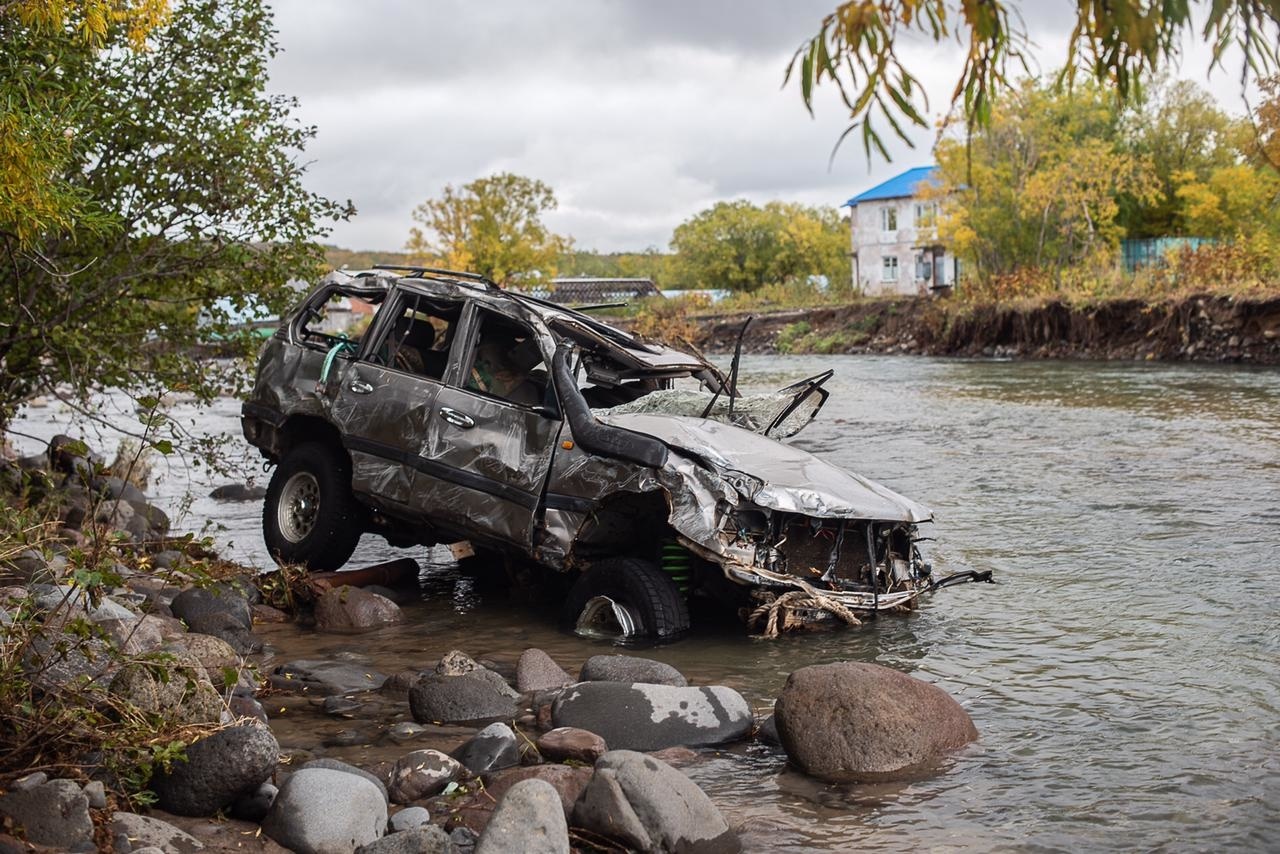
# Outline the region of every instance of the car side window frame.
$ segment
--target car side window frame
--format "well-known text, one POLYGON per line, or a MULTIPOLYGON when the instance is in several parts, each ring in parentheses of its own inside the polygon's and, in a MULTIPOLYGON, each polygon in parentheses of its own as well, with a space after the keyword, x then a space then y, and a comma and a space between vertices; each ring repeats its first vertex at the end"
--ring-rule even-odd
POLYGON ((464 329, 466 317, 472 306, 467 301, 453 297, 435 297, 418 293, 397 286, 385 301, 382 309, 378 311, 370 328, 362 340, 360 349, 355 358, 360 361, 407 376, 422 380, 446 384, 453 369, 452 351, 457 347, 459 335, 455 332, 450 341, 449 349, 445 351, 445 368, 440 377, 407 370, 394 364, 384 364, 374 361, 373 357, 381 348, 393 331, 396 321, 402 316, 412 300, 416 312, 419 299, 437 303, 455 303, 460 305, 459 319, 455 322, 459 330, 464 329))
POLYGON ((483 326, 485 313, 494 315, 510 323, 514 323, 524 328, 537 347, 548 373, 546 388, 552 388, 549 369, 550 360, 537 329, 526 319, 501 311, 495 306, 483 305, 473 301, 467 304, 462 320, 463 326, 464 347, 452 361, 446 374, 446 384, 460 391, 524 411, 536 413, 553 420, 562 420, 558 406, 550 407, 543 404, 525 404, 494 394, 467 387, 466 383, 478 349, 480 331, 483 326))

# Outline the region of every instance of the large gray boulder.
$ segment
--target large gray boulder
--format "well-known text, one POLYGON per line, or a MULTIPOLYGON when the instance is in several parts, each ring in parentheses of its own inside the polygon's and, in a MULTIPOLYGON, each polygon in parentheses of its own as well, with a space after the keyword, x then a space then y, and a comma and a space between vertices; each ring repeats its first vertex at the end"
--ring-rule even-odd
POLYGON ((205 634, 192 633, 183 635, 171 642, 170 647, 182 650, 197 659, 204 668, 210 680, 218 685, 226 685, 226 676, 231 675, 230 685, 234 685, 238 679, 242 660, 240 655, 231 645, 221 638, 205 634))
POLYGON ((340 633, 359 633, 398 623, 404 619, 398 604, 383 596, 357 587, 344 585, 325 591, 316 601, 314 610, 315 626, 318 631, 340 633))
POLYGON ((74 780, 58 779, 23 788, 16 788, 0 797, 0 814, 12 820, 14 825, 22 828, 27 841, 59 850, 78 851, 93 851, 93 826, 89 813, 88 799, 74 780))
POLYGON ((164 714, 176 722, 186 724, 217 724, 224 708, 220 694, 207 679, 204 669, 194 657, 184 653, 177 656, 175 663, 161 664, 132 663, 125 666, 115 675, 110 684, 110 693, 127 701, 146 714, 164 714))
POLYGON ((319 696, 326 696, 376 690, 381 687, 387 676, 362 665, 345 662, 321 660, 296 660, 276 667, 268 677, 271 686, 282 691, 319 696))
POLYGON ((230 585, 215 585, 208 587, 194 587, 182 591, 175 596, 170 605, 174 616, 185 621, 190 625, 215 614, 229 614, 246 629, 252 628, 251 607, 246 597, 230 585))
POLYGON ((942 689, 897 671, 870 663, 847 662, 805 667, 792 673, 775 704, 775 717, 779 738, 791 761, 805 773, 829 781, 883 780, 916 773, 932 765, 948 752, 976 739, 978 734, 967 712, 942 689))
POLYGON ((346 772, 320 768, 305 768, 291 775, 283 784, 262 824, 263 831, 278 844, 301 854, 348 854, 381 838, 387 827, 387 804, 378 788, 363 778, 346 772))
POLYGON ((520 693, 530 693, 558 689, 576 681, 565 671, 543 650, 535 648, 525 649, 518 661, 516 669, 516 687, 520 693))
POLYGON ((389 797, 387 788, 384 782, 371 772, 340 760, 328 757, 321 757, 307 762, 301 766, 302 769, 319 768, 338 771, 352 774, 362 777, 375 785, 379 789, 385 801, 389 797))
POLYGON ((707 795, 682 773, 655 758, 631 751, 615 750, 605 754, 596 764, 594 773, 574 808, 574 825, 618 841, 629 848, 646 852, 698 852, 704 854, 740 851, 739 840, 707 795))
POLYGON ((410 710, 415 721, 422 723, 480 723, 513 717, 516 712, 516 703, 511 697, 505 696, 484 679, 472 674, 445 676, 432 674, 423 677, 410 688, 409 695, 410 710))
POLYGON ((247 598, 230 585, 218 585, 208 588, 190 588, 176 595, 169 606, 175 617, 184 620, 192 632, 215 636, 227 642, 239 653, 245 654, 260 650, 261 644, 251 633, 252 624, 251 607, 247 598))
POLYGON ((130 813, 116 812, 112 820, 112 829, 114 837, 124 836, 134 851, 149 847, 179 854, 201 850, 205 847, 198 839, 175 826, 157 818, 130 813))
POLYGON ((724 686, 693 687, 607 682, 583 682, 566 689, 552 706, 552 718, 555 727, 575 727, 599 734, 612 749, 656 750, 668 747, 716 745, 740 739, 750 733, 754 720, 746 700, 737 692, 724 686))
POLYGON ((647 658, 622 655, 596 655, 587 659, 580 671, 579 682, 596 681, 658 684, 682 687, 688 684, 686 678, 675 668, 668 664, 647 658))
POLYGON ((558 794, 550 784, 538 779, 527 779, 514 784, 501 799, 477 843, 476 854, 567 854, 570 850, 567 825, 558 794))
POLYGON ((398 804, 407 804, 437 794, 464 774, 463 766, 454 759, 439 751, 430 748, 411 752, 401 757, 392 768, 389 785, 387 790, 391 801, 398 804))
POLYGON ((496 770, 515 766, 520 763, 519 745, 515 733, 506 723, 495 722, 482 730, 452 753, 452 756, 473 774, 480 775, 496 770))
POLYGON ((167 772, 159 772, 152 780, 150 786, 157 796, 157 805, 164 810, 183 816, 210 816, 230 805, 240 796, 252 792, 273 773, 279 759, 279 744, 267 726, 256 723, 246 723, 221 730, 186 747, 186 760, 173 762, 167 772))

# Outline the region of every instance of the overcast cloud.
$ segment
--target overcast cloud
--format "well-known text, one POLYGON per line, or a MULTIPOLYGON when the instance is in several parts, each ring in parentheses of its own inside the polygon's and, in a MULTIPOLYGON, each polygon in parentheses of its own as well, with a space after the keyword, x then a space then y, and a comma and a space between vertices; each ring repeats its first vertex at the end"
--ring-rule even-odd
MULTIPOLYGON (((835 0, 550 0, 539 2, 429 0, 425 3, 280 0, 274 4, 281 52, 271 65, 271 90, 300 97, 299 119, 319 130, 307 153, 310 189, 357 204, 357 217, 336 225, 329 241, 348 248, 397 250, 407 237, 413 207, 451 183, 457 185, 501 170, 542 179, 554 189, 560 204, 547 222, 583 248, 605 251, 666 248, 675 225, 716 201, 741 198, 839 205, 852 195, 906 168, 931 162, 932 131, 916 133, 916 149, 891 144, 892 163, 869 162, 852 138, 829 165, 829 155, 847 117, 830 93, 821 93, 816 118, 809 118, 795 87, 780 88, 790 55, 835 5, 835 0)), ((935 116, 944 110, 963 58, 958 46, 908 45, 903 57, 925 84, 935 116)), ((1035 0, 1023 4, 1025 22, 1045 70, 1059 63, 1074 4, 1035 0)), ((1189 42, 1181 74, 1208 86, 1228 110, 1244 112, 1237 80, 1222 71, 1207 79, 1205 48, 1189 42)))

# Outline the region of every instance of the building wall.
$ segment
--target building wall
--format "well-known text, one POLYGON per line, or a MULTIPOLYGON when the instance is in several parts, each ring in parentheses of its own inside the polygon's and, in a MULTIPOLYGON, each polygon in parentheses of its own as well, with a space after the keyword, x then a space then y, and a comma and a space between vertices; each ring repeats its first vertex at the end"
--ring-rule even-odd
MULTIPOLYGON (((853 274, 855 287, 867 295, 900 294, 927 294, 935 279, 923 278, 928 269, 920 263, 925 255, 933 263, 932 257, 920 247, 937 243, 936 230, 929 222, 927 212, 924 221, 917 222, 917 200, 910 197, 863 202, 851 207, 851 248, 854 255, 853 274), (888 209, 894 211, 897 227, 886 229, 885 213, 888 209), (896 259, 896 276, 892 266, 886 267, 884 259, 896 259)), ((947 252, 942 255, 941 264, 936 281, 941 284, 954 285, 956 270, 954 255, 947 252)))

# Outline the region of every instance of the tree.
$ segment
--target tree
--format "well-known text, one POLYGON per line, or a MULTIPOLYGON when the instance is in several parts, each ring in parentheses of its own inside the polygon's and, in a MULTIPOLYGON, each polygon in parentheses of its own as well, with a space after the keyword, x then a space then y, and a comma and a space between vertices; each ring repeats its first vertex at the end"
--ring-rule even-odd
POLYGON ((456 190, 447 184, 440 198, 427 200, 413 211, 412 218, 424 228, 412 227, 405 248, 418 260, 453 269, 477 272, 500 284, 507 284, 525 277, 554 275, 556 263, 561 255, 568 251, 571 241, 549 231, 542 221, 542 215, 558 206, 553 191, 544 182, 508 173, 500 173, 473 181, 456 190))
MULTIPOLYGON (((248 353, 251 337, 235 329, 237 312, 256 305, 278 309, 297 298, 285 282, 314 272, 321 256, 313 239, 326 233, 324 222, 351 212, 350 208, 305 191, 297 155, 314 132, 290 119, 293 99, 266 96, 267 62, 276 49, 270 16, 259 0, 187 0, 177 6, 170 19, 148 30, 146 50, 134 50, 136 30, 133 19, 108 19, 99 38, 85 39, 79 12, 51 20, 28 20, 6 9, 0 16, 4 39, 4 93, 11 96, 6 117, 20 125, 49 120, 59 142, 46 161, 59 164, 49 197, 71 202, 42 208, 39 193, 7 197, 0 215, 0 428, 6 427, 23 402, 36 394, 53 394, 85 408, 96 390, 114 387, 149 397, 174 387, 188 390, 205 402, 227 388, 226 368, 192 349, 215 339, 234 351, 248 353)), ((33 143, 26 137, 8 150, 33 143)))
POLYGON ((1234 119, 1218 108, 1208 93, 1191 81, 1172 81, 1162 76, 1133 101, 1124 112, 1122 130, 1128 151, 1150 162, 1161 189, 1159 201, 1149 205, 1137 205, 1133 199, 1123 199, 1120 220, 1130 238, 1198 234, 1183 218, 1179 188, 1189 181, 1207 181, 1214 172, 1236 164, 1242 153, 1242 144, 1249 132, 1246 122, 1234 119))
POLYGON ((1280 172, 1280 75, 1275 75, 1260 81, 1259 87, 1264 96, 1263 102, 1255 109, 1254 120, 1256 135, 1247 146, 1249 152, 1258 165, 1268 167, 1276 172, 1280 172))
POLYGON ((92 92, 87 88, 62 84, 53 54, 34 51, 35 43, 27 37, 31 32, 60 32, 81 47, 100 48, 111 26, 127 28, 126 49, 141 49, 147 35, 168 16, 168 0, 139 0, 133 3, 110 0, 15 0, 0 6, 0 42, 6 46, 0 60, 0 220, 10 239, 28 247, 48 228, 105 228, 107 223, 99 217, 89 198, 64 175, 72 161, 72 135, 68 134, 91 104, 92 92))
POLYGON ((682 286, 750 291, 767 284, 807 279, 811 276, 823 276, 830 282, 848 280, 848 232, 837 211, 774 201, 760 207, 745 200, 719 203, 677 226, 671 246, 675 252, 673 276, 682 286))
POLYGON ((980 276, 1002 275, 1023 268, 1056 268, 1081 262, 1101 250, 1113 249, 1124 232, 1118 220, 1121 198, 1129 197, 1138 205, 1150 205, 1159 198, 1159 182, 1149 161, 1126 150, 1118 106, 1095 86, 1082 86, 1071 94, 1025 81, 1017 90, 1002 95, 993 103, 990 124, 967 139, 945 139, 937 146, 940 180, 928 193, 944 202, 939 236, 949 241, 971 271, 980 276))
MULTIPOLYGON (((804 102, 811 112, 814 87, 832 83, 848 109, 851 123, 840 140, 859 130, 868 158, 874 150, 889 160, 881 135, 872 123, 873 116, 884 120, 896 136, 910 144, 906 126, 926 127, 927 99, 919 81, 898 57, 897 48, 904 38, 923 38, 939 44, 955 37, 968 51, 952 94, 951 109, 959 108, 969 131, 989 125, 996 99, 1011 88, 1012 71, 1028 71, 1030 42, 1020 23, 1019 5, 1009 0, 968 0, 954 5, 946 0, 848 0, 823 19, 817 34, 800 46, 787 69, 787 80, 796 75, 804 102)), ((1077 0, 1075 26, 1068 38, 1068 57, 1057 78, 1071 83, 1079 73, 1115 91, 1122 101, 1141 91, 1142 81, 1178 56, 1183 35, 1197 32, 1213 49, 1213 65, 1219 65, 1226 50, 1234 43, 1243 49, 1242 84, 1253 73, 1265 74, 1276 67, 1280 42, 1280 4, 1255 0, 1215 0, 1205 11, 1204 25, 1198 29, 1192 13, 1203 8, 1181 0, 1173 2, 1077 0)))

